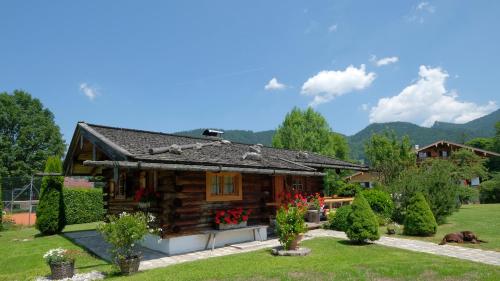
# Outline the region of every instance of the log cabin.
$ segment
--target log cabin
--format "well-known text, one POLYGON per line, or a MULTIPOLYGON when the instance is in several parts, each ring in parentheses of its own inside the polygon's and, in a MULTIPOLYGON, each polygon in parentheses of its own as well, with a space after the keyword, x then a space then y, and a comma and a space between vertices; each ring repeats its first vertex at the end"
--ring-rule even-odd
MULTIPOLYGON (((258 234, 265 239, 270 216, 274 215, 282 194, 288 191, 298 191, 306 193, 322 192, 324 169, 366 171, 366 166, 355 164, 310 152, 272 148, 257 144, 253 145, 231 142, 215 135, 221 132, 208 131, 205 137, 190 137, 164 133, 111 127, 78 122, 64 162, 64 174, 68 176, 100 176, 105 180, 104 195, 105 208, 108 214, 115 214, 140 210, 140 204, 133 197, 139 189, 153 189, 158 198, 147 207, 147 212, 155 215, 162 230, 160 238, 154 236, 142 244, 147 247, 170 254, 174 254, 200 250, 207 247, 210 233, 215 227, 215 215, 217 211, 235 208, 241 208, 252 211, 248 221, 248 226, 263 226, 258 229, 258 234)), ((229 233, 225 236, 220 234, 216 246, 251 240, 252 233, 229 233)))

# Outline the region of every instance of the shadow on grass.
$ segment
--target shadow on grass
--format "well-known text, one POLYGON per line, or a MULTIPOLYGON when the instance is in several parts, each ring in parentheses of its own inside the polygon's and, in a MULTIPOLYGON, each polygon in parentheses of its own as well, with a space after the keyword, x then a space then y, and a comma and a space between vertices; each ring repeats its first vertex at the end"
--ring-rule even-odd
POLYGON ((354 246, 369 246, 373 245, 373 243, 367 242, 362 242, 347 240, 340 240, 336 242, 343 245, 354 246))

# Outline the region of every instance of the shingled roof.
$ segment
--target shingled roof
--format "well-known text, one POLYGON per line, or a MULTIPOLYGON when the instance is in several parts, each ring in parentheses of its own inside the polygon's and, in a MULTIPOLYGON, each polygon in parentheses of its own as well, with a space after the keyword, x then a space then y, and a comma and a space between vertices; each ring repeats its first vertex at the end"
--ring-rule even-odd
POLYGON ((271 169, 282 171, 320 172, 325 168, 339 169, 366 170, 366 166, 351 163, 309 152, 273 148, 260 145, 245 144, 210 138, 197 138, 157 132, 112 127, 79 122, 76 131, 81 130, 95 138, 118 155, 120 155, 119 159, 112 159, 118 161, 153 163, 161 163, 191 165, 252 168, 257 169, 271 169))

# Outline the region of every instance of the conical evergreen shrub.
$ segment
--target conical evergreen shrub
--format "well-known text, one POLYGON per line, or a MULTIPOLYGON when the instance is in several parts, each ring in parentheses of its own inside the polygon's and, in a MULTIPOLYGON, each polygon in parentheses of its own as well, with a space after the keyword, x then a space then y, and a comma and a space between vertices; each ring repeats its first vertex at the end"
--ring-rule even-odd
POLYGON ((351 211, 348 216, 347 220, 348 224, 346 231, 348 238, 352 241, 359 243, 365 242, 367 240, 377 240, 380 238, 379 231, 379 226, 377 218, 371 208, 367 201, 361 192, 358 192, 352 204, 351 211))
POLYGON ((425 236, 430 236, 435 234, 437 230, 437 224, 434 216, 423 194, 421 193, 416 193, 410 200, 409 204, 407 208, 407 212, 404 221, 404 235, 425 236))
MULTIPOLYGON (((66 223, 65 217, 63 197, 63 192, 64 176, 44 176, 42 180, 40 200, 37 208, 37 212, 36 228, 43 234, 48 235, 61 232, 66 223)), ((60 158, 56 157, 48 157, 45 168, 45 173, 62 173, 62 164, 60 158)))

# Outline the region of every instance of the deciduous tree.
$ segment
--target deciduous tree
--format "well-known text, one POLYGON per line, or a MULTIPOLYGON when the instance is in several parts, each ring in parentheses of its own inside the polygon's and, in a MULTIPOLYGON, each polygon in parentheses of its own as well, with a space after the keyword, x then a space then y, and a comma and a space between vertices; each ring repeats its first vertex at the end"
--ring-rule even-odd
POLYGON ((365 152, 370 165, 373 171, 377 173, 380 181, 384 184, 388 184, 397 178, 404 169, 415 165, 416 156, 412 151, 410 141, 407 136, 403 137, 401 141, 398 141, 394 133, 387 133, 385 134, 373 134, 370 139, 365 145, 365 152))
POLYGON ((273 138, 273 147, 310 151, 324 155, 331 156, 342 159, 347 159, 349 151, 346 139, 342 135, 333 132, 325 118, 322 115, 311 108, 304 110, 298 108, 294 108, 286 116, 284 121, 278 128, 273 138))
POLYGON ((28 178, 35 172, 42 170, 47 159, 50 155, 63 155, 65 147, 59 127, 54 123, 54 116, 50 110, 44 107, 40 101, 24 91, 15 90, 12 94, 6 93, 0 93, 0 176, 5 177, 21 177, 28 178))

